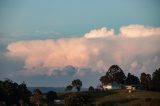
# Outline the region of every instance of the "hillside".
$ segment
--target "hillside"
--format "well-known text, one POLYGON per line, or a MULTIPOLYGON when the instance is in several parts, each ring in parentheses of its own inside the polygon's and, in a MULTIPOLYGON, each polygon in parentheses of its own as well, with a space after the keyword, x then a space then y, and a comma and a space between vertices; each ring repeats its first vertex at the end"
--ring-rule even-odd
POLYGON ((96 104, 99 106, 112 106, 116 105, 121 106, 159 106, 160 102, 160 92, 144 91, 136 90, 131 93, 127 93, 129 92, 126 90, 113 90, 110 95, 108 95, 94 99, 96 100, 96 104))

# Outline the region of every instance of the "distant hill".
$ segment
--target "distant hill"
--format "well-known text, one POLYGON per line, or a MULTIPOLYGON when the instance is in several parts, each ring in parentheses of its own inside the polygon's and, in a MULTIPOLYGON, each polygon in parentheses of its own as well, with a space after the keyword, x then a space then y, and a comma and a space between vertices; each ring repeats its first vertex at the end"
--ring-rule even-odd
POLYGON ((49 91, 61 92, 65 92, 65 87, 28 87, 28 89, 32 92, 36 89, 40 89, 43 93, 47 93, 49 91))
MULTIPOLYGON (((36 89, 38 88, 39 89, 43 92, 41 93, 47 93, 49 91, 61 92, 65 92, 65 87, 28 87, 28 89, 32 92, 36 89)), ((89 90, 86 88, 82 88, 82 92, 83 91, 89 90)))

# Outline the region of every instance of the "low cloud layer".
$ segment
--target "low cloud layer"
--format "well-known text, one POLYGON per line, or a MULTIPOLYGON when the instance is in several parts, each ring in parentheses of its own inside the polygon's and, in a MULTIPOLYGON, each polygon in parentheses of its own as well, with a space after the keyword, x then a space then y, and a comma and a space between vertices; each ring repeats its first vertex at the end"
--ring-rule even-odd
POLYGON ((159 48, 160 42, 160 28, 148 27, 141 25, 131 25, 127 26, 124 26, 120 28, 119 34, 115 34, 114 30, 112 29, 103 28, 99 29, 95 29, 84 35, 84 37, 78 38, 63 38, 56 40, 51 39, 45 40, 40 40, 20 41, 11 43, 7 47, 7 51, 4 55, 8 58, 13 58, 18 59, 24 62, 23 69, 20 71, 24 74, 35 75, 35 74, 56 75, 65 75, 70 74, 74 76, 83 76, 88 73, 93 72, 106 72, 107 68, 112 64, 116 64, 120 65, 125 72, 130 72, 134 74, 138 74, 142 72, 152 73, 154 70, 160 66, 160 46, 159 48))

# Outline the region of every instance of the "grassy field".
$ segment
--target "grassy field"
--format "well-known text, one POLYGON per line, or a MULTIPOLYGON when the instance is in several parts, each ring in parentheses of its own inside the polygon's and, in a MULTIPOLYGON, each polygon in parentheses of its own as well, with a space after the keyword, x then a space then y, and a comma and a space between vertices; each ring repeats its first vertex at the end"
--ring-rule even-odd
POLYGON ((95 99, 96 106, 160 106, 160 92, 145 91, 139 90, 132 91, 132 93, 128 93, 128 91, 126 90, 113 90, 108 92, 110 92, 110 93, 104 96, 103 94, 101 97, 94 97, 95 99))
MULTIPOLYGON (((143 90, 135 90, 130 93, 128 93, 128 90, 108 90, 110 91, 98 92, 80 92, 83 93, 88 93, 94 100, 94 102, 95 106, 160 106, 160 92, 147 91, 143 90)), ((65 93, 59 93, 58 95, 59 99, 64 99, 65 93)), ((62 105, 55 105, 58 106, 64 106, 62 105)))

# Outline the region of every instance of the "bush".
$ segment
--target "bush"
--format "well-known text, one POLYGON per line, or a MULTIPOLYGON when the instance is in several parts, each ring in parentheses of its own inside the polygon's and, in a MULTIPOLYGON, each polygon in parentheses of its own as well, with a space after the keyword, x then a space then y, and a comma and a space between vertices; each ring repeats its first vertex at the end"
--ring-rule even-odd
POLYGON ((94 89, 91 85, 88 89, 89 90, 87 91, 94 92, 94 89))
POLYGON ((85 106, 83 105, 88 106, 92 106, 92 105, 93 100, 92 99, 88 94, 84 93, 71 93, 66 95, 64 100, 65 102, 65 106, 85 106))

